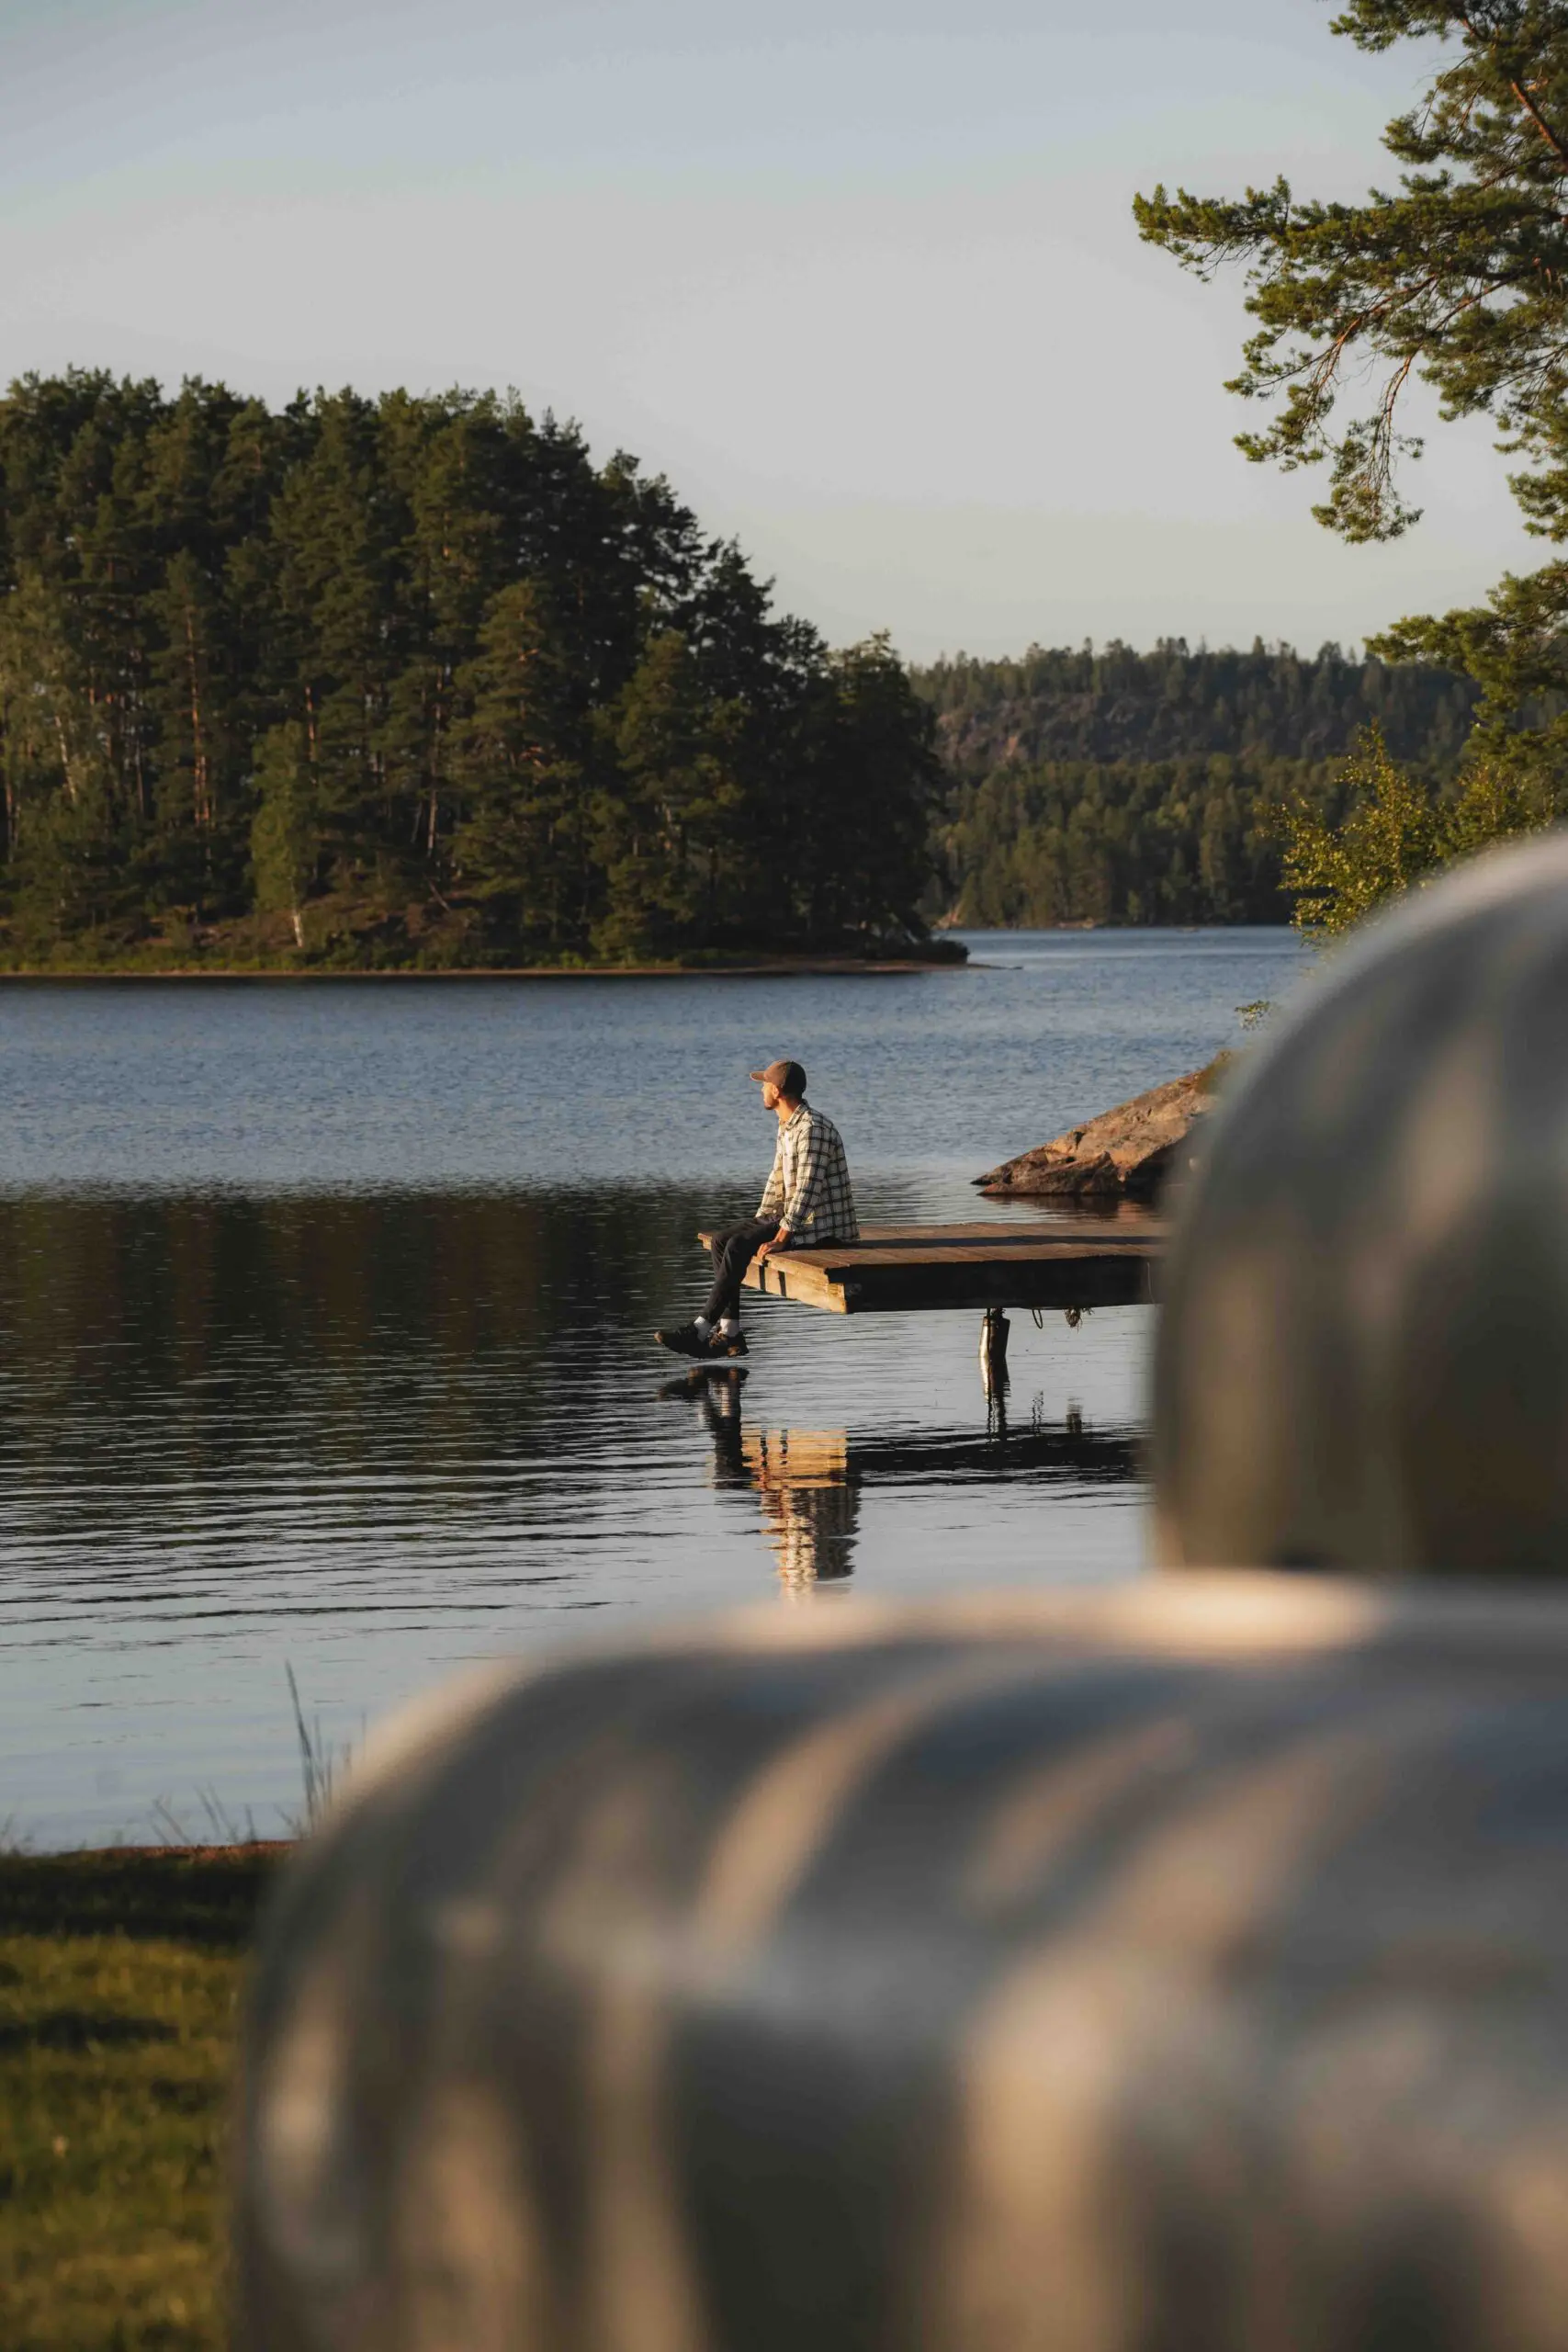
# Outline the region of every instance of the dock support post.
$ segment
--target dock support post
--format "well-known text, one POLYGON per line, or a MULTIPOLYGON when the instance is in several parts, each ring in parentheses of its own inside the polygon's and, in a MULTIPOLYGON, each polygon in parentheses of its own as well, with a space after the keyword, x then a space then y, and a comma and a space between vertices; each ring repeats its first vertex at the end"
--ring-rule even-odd
POLYGON ((983 1388, 987 1397, 998 1392, 1007 1385, 1007 1351, 1010 1325, 1005 1313, 999 1308, 992 1307, 985 1311, 979 1346, 983 1388))

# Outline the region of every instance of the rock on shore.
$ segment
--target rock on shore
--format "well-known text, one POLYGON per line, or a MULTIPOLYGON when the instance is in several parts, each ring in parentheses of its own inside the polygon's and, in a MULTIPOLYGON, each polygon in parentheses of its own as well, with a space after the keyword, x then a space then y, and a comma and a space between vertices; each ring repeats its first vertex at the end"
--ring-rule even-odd
POLYGON ((1042 1145, 1008 1160, 974 1182, 988 1194, 1007 1197, 1037 1195, 1147 1198, 1156 1191, 1198 1121, 1212 1108, 1219 1063, 1156 1087, 1042 1145))

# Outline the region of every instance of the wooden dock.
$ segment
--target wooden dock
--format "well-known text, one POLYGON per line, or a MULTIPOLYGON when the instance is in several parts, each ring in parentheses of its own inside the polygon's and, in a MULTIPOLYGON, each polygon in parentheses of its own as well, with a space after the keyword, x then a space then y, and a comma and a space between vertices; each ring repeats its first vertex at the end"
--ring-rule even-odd
POLYGON ((788 1250, 751 1264, 746 1286, 777 1297, 841 1314, 949 1310, 990 1312, 1007 1308, 1081 1309, 1151 1303, 1168 1227, 1156 1219, 1077 1219, 1021 1224, 998 1219, 947 1226, 865 1227, 857 1243, 788 1250))

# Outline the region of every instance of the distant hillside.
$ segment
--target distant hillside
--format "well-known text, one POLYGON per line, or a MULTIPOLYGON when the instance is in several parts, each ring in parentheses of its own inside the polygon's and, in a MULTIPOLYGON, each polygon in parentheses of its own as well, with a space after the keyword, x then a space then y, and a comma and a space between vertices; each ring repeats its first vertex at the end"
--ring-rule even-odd
POLYGON ((1332 800, 1337 768, 1359 730, 1376 721, 1397 758, 1439 778, 1452 773, 1468 733, 1477 689, 1466 677, 1422 667, 1350 661, 1334 645, 1305 660, 1288 649, 1191 652, 1182 640, 1166 641, 1145 655, 1123 647, 1032 650, 1017 661, 947 661, 914 673, 916 689, 936 710, 939 747, 953 784, 940 845, 947 867, 948 913, 962 922, 993 925, 1269 922, 1289 919, 1267 808, 1298 791, 1332 800))

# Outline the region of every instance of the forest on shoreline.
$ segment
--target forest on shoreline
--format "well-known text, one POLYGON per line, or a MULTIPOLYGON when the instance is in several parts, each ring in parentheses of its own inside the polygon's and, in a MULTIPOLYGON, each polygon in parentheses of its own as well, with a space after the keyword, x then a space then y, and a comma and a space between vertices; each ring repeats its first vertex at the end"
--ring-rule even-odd
POLYGON ((915 687, 937 716, 937 745, 950 781, 935 848, 948 883, 947 920, 981 927, 1049 927, 1065 924, 1271 923, 1290 921, 1292 901, 1280 887, 1280 807, 1303 800, 1337 823, 1346 808, 1345 763, 1365 729, 1378 727, 1393 758, 1438 787, 1454 778, 1479 692, 1468 678, 1433 665, 1351 659, 1332 644, 1307 659, 1284 647, 1212 650, 1172 639, 1144 654, 1123 645, 1032 650, 1020 660, 953 659, 914 673, 915 687))
POLYGON ((80 370, 12 384, 0 417, 0 969, 464 968, 919 951, 943 780, 933 749, 934 716, 884 639, 835 652, 807 622, 776 614, 737 546, 707 536, 665 482, 623 453, 595 466, 574 425, 532 419, 513 395, 304 394, 280 412, 196 379, 167 399, 157 385, 80 370))
POLYGON ((1341 817, 1346 758, 1369 725, 1412 772, 1442 788, 1455 776, 1478 698, 1471 680, 1441 667, 1269 648, 1034 649, 1017 660, 954 659, 908 670, 883 638, 835 651, 808 623, 776 612, 737 545, 709 537, 668 485, 622 452, 596 466, 574 425, 532 419, 513 395, 303 394, 281 411, 197 379, 178 391, 84 370, 12 384, 0 420, 0 970, 432 970, 693 965, 931 954, 931 926, 1285 922, 1279 808, 1291 800, 1341 817))

